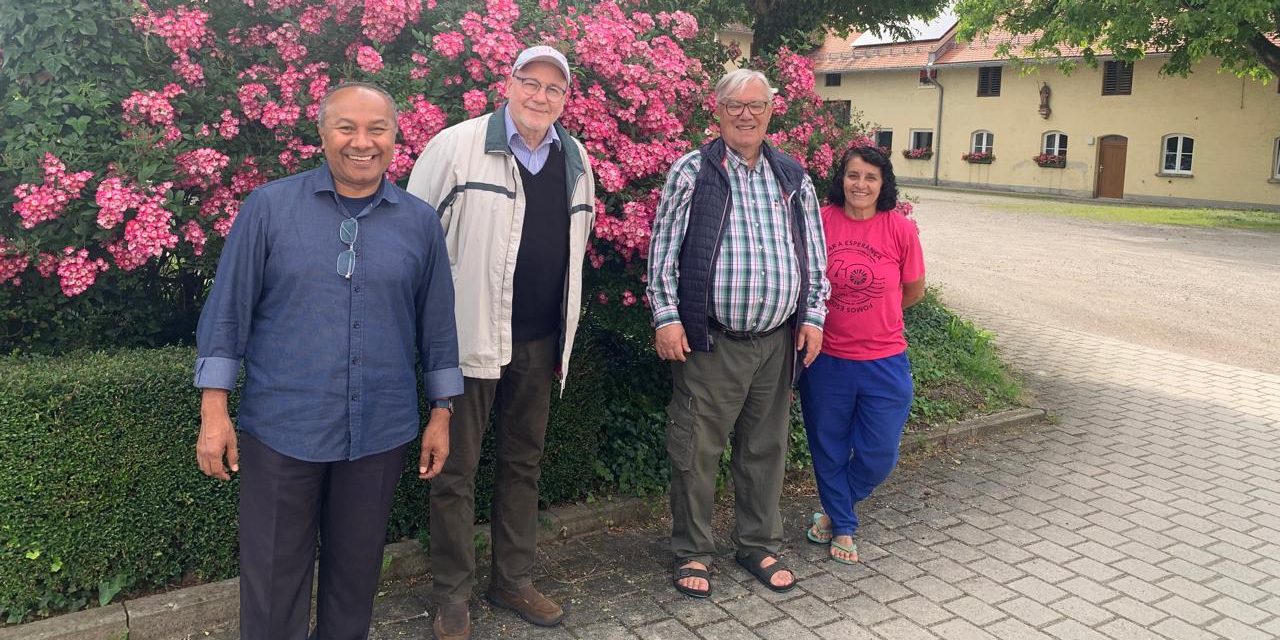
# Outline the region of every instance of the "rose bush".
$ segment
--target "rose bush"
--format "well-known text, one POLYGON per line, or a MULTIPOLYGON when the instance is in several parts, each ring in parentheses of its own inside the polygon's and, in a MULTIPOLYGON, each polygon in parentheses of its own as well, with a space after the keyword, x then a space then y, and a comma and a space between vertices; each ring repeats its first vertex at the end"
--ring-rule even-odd
MULTIPOLYGON (((398 99, 401 134, 389 175, 403 181, 425 143, 444 127, 502 104, 505 76, 517 52, 527 44, 546 43, 565 51, 576 71, 562 123, 584 142, 595 167, 599 188, 597 238, 591 249, 593 301, 643 308, 643 263, 662 179, 672 161, 713 134, 711 86, 730 54, 694 16, 677 10, 646 12, 644 2, 565 2, 557 0, 487 0, 483 5, 455 0, 161 0, 107 3, 109 16, 89 0, 35 0, 45 8, 69 8, 65 24, 32 21, 14 9, 0 9, 0 33, 7 44, 53 35, 65 59, 56 65, 52 49, 27 52, 13 45, 3 60, 6 150, 0 175, 0 300, 6 309, 0 349, 187 341, 224 238, 245 195, 266 181, 316 165, 321 157, 315 125, 318 102, 328 90, 345 80, 374 81, 398 99), (68 323, 97 318, 112 331, 72 330, 68 323), (74 132, 65 124, 68 104, 75 105, 74 132), (76 99, 89 86, 92 99, 76 99), (23 56, 45 61, 34 67, 23 56)), ((787 49, 769 59, 754 61, 778 84, 773 141, 825 178, 833 155, 848 138, 814 91, 812 63, 787 49)))

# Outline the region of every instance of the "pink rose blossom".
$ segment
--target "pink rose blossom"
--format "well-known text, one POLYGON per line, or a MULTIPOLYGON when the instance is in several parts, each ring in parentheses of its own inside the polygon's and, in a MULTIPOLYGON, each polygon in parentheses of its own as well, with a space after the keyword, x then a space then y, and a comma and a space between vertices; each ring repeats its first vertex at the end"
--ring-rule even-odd
POLYGON ((357 49, 356 56, 356 60, 359 67, 366 72, 371 74, 375 74, 381 71, 383 67, 383 60, 381 54, 373 48, 367 45, 362 45, 357 49))
POLYGON ((479 90, 474 89, 468 91, 463 94, 463 106, 469 117, 477 117, 486 111, 488 107, 488 99, 485 93, 479 90))
POLYGON ((461 33, 454 31, 437 34, 433 36, 432 42, 434 50, 439 54, 450 60, 456 59, 465 49, 464 37, 461 33))
POLYGON ((105 271, 109 268, 106 262, 100 258, 90 259, 88 250, 84 248, 76 249, 72 247, 66 247, 56 269, 62 291, 66 297, 73 297, 82 293, 95 283, 98 274, 105 271))

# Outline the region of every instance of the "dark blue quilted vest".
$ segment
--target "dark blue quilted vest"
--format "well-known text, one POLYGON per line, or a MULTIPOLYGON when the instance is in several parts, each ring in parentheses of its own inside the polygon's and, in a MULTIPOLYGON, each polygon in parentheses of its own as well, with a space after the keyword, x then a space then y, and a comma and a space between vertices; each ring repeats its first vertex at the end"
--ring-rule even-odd
MULTIPOLYGON (((702 165, 696 179, 685 236, 680 250, 678 287, 679 315, 690 346, 695 351, 710 352, 712 348, 709 321, 713 311, 711 296, 712 282, 723 234, 731 208, 731 192, 725 167, 725 143, 719 138, 701 147, 702 165)), ((794 159, 764 143, 763 152, 791 209, 791 232, 801 283, 795 314, 791 319, 793 327, 804 318, 809 287, 805 238, 805 221, 798 193, 805 171, 794 159)))

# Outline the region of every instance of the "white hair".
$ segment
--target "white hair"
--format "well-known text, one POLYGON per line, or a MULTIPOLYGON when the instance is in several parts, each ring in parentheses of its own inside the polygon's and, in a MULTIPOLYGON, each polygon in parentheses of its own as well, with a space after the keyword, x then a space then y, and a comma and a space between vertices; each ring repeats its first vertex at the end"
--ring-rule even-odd
POLYGON ((752 69, 740 68, 726 73, 715 85, 715 95, 717 103, 725 101, 728 97, 737 93, 753 80, 761 83, 771 96, 775 91, 768 79, 763 73, 752 69))

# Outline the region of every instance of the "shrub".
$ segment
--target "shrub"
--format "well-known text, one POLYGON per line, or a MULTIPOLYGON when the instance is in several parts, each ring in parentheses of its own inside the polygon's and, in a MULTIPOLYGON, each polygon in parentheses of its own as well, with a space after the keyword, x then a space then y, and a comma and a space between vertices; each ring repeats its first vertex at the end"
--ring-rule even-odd
POLYGON ((1020 387, 1000 359, 990 333, 961 318, 941 304, 935 289, 930 288, 922 301, 906 310, 904 317, 915 391, 908 428, 941 423, 1003 408, 1014 404, 1020 396, 1020 387))
MULTIPOLYGON (((185 579, 218 579, 235 575, 237 568, 237 482, 217 482, 203 476, 194 463, 194 444, 199 421, 198 392, 191 387, 192 349, 182 347, 0 360, 0 563, 0 618, 14 623, 27 617, 108 602, 122 590, 154 588, 185 579)), ((554 399, 540 490, 542 501, 555 504, 580 498, 602 486, 595 464, 603 433, 605 386, 611 384, 600 342, 588 327, 575 357, 575 375, 563 398, 554 399)), ((388 530, 388 540, 427 534, 427 484, 416 479, 417 447, 411 447, 388 530)), ((487 509, 492 489, 492 436, 490 432, 477 489, 477 508, 487 509)))
MULTIPOLYGON (((702 25, 690 14, 607 0, 487 0, 482 5, 464 0, 339 0, 155 0, 135 3, 82 0, 34 0, 0 6, 0 105, 0 146, 5 147, 0 192, 0 352, 187 342, 226 233, 245 194, 267 180, 308 168, 321 161, 314 119, 320 97, 344 79, 378 82, 399 101, 401 135, 389 176, 403 180, 423 146, 442 128, 501 104, 505 73, 524 44, 547 43, 567 51, 575 71, 562 122, 584 142, 596 170, 598 222, 590 259, 596 268, 617 272, 626 283, 606 294, 624 300, 623 290, 642 292, 641 274, 659 188, 671 162, 711 134, 710 77, 732 53, 714 41, 714 25, 702 25)), ((813 89, 812 63, 785 50, 756 64, 779 84, 773 140, 822 174, 848 136, 813 89)))

